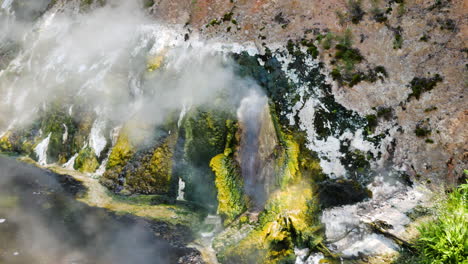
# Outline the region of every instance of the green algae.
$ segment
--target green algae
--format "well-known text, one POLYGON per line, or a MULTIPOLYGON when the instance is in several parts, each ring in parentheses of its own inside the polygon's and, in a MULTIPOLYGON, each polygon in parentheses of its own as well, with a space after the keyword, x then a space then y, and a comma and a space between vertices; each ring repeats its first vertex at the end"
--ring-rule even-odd
POLYGON ((135 148, 130 141, 128 133, 125 128, 124 128, 119 135, 117 141, 110 154, 108 163, 107 163, 106 167, 108 170, 125 165, 126 162, 128 161, 135 151, 135 148))
POLYGON ((141 165, 134 170, 126 170, 126 174, 125 189, 132 191, 130 192, 147 193, 168 194, 171 189, 173 161, 173 154, 178 135, 177 133, 173 133, 166 137, 160 145, 156 147, 152 154, 143 156, 140 162, 141 165))
POLYGON ((300 182, 299 184, 290 186, 283 190, 278 190, 273 193, 268 200, 264 211, 261 213, 259 221, 254 228, 249 230, 246 236, 236 243, 227 243, 223 244, 223 241, 215 241, 215 245, 222 245, 225 247, 219 248, 218 258, 221 262, 232 263, 283 263, 284 261, 294 259, 294 254, 293 250, 295 245, 313 248, 317 247, 321 242, 320 236, 321 228, 317 223, 315 211, 317 207, 314 201, 313 190, 308 182, 300 182))
POLYGON ((189 200, 203 205, 209 208, 215 209, 217 207, 216 196, 215 175, 209 165, 212 158, 221 153, 230 151, 226 146, 228 134, 228 126, 230 123, 226 120, 231 120, 233 115, 230 111, 214 107, 210 108, 200 107, 190 111, 187 115, 182 125, 183 137, 181 144, 181 150, 183 154, 181 158, 183 162, 178 168, 177 174, 183 178, 186 184, 185 189, 185 197, 189 200))
POLYGON ((246 210, 246 199, 243 193, 243 183, 240 177, 240 169, 237 163, 230 157, 220 153, 211 160, 210 165, 215 173, 215 182, 217 190, 218 207, 217 212, 223 217, 225 226, 229 224, 238 216, 246 210))
POLYGON ((130 159, 135 153, 135 146, 131 142, 129 137, 128 132, 126 127, 122 128, 115 144, 113 147, 109 156, 108 162, 106 165, 106 170, 100 179, 101 184, 113 190, 115 190, 117 186, 116 185, 119 181, 120 176, 123 172, 124 167, 130 159))
POLYGON ((0 150, 3 152, 12 152, 13 148, 13 144, 11 141, 11 136, 12 132, 11 131, 7 131, 0 139, 0 150))
POLYGON ((44 135, 50 135, 49 145, 47 151, 47 162, 52 163, 57 162, 61 164, 65 163, 71 156, 73 154, 72 145, 70 141, 75 132, 76 128, 75 124, 70 116, 66 112, 65 108, 61 106, 60 101, 53 101, 41 114, 41 129, 44 135), (64 133, 68 134, 67 138, 64 141, 64 133))
POLYGON ((74 169, 85 173, 94 173, 99 166, 99 163, 93 149, 89 147, 85 147, 87 148, 84 148, 79 152, 74 164, 74 169))

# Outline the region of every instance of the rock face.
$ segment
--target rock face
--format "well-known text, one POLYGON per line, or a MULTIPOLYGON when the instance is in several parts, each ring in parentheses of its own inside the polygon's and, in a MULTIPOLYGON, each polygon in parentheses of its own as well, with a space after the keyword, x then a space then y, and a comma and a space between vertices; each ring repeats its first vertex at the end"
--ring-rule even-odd
MULTIPOLYGON (((262 0, 146 1, 142 13, 133 18, 126 8, 141 8, 131 3, 108 5, 103 1, 57 1, 30 37, 38 42, 14 60, 0 58, 0 66, 7 65, 0 73, 0 93, 9 95, 0 109, 7 117, 0 117, 0 150, 29 156, 44 165, 50 163, 87 173, 122 199, 151 194, 151 203, 179 203, 221 216, 225 229, 214 237, 213 247, 222 263, 290 263, 297 255, 299 261, 336 257, 335 252, 351 257, 367 254, 395 253, 399 246, 370 228, 376 221, 398 236, 404 232, 412 210, 426 201, 422 192, 411 184, 457 184, 467 163, 467 111, 463 101, 466 95, 466 19, 462 1, 413 2, 393 1, 266 1, 262 0), (90 18, 90 25, 107 22, 116 36, 93 36, 104 42, 104 49, 87 48, 85 54, 68 54, 69 45, 61 46, 63 37, 51 25, 66 25, 63 35, 68 36, 69 27, 80 33, 63 42, 72 43, 93 31, 74 20, 68 21, 63 12, 69 12, 79 18, 90 18), (41 91, 29 83, 31 79, 50 89, 53 99, 30 106, 27 123, 21 124, 12 113, 22 113, 15 103, 21 96, 10 100, 14 89, 39 96, 41 91), (178 182, 185 182, 183 202, 176 201, 178 182), (109 13, 122 17, 123 23, 109 22, 109 13), (50 39, 57 39, 50 52, 38 48, 49 45, 50 39), (132 41, 122 41, 121 30, 133 36, 132 41), (63 87, 63 82, 75 89, 71 95, 63 87), (148 12, 161 24, 148 20, 148 12), (379 244, 373 251, 367 246, 373 243, 379 244), (173 28, 166 27, 168 22, 176 24, 173 28)), ((211 239, 216 233, 207 225, 199 228, 207 229, 211 239)))
POLYGON ((395 145, 386 158, 417 178, 454 184, 463 177, 462 169, 467 165, 466 133, 459 133, 467 130, 465 99, 467 95, 466 76, 466 38, 468 31, 466 12, 466 1, 457 0, 451 1, 378 1, 372 2, 350 1, 293 0, 289 1, 234 1, 222 0, 200 1, 171 1, 161 0, 154 3, 150 10, 156 18, 173 23, 184 24, 192 31, 198 31, 208 38, 245 42, 253 42, 263 51, 262 44, 284 43, 288 40, 307 39, 316 40, 318 35, 319 58, 330 72, 336 68, 336 38, 347 30, 351 32, 353 46, 363 57, 353 65, 352 73, 364 73, 377 66, 383 66, 385 73, 385 79, 373 81, 358 81, 361 77, 357 74, 352 88, 330 79, 333 88, 333 94, 339 103, 363 115, 377 115, 378 109, 383 108, 391 109, 391 118, 379 118, 376 130, 381 133, 389 129, 395 145), (425 90, 416 98, 409 95, 415 90, 412 81, 418 78, 432 79, 437 73, 442 80, 429 90, 425 90), (422 126, 430 132, 420 137, 414 131, 422 126))

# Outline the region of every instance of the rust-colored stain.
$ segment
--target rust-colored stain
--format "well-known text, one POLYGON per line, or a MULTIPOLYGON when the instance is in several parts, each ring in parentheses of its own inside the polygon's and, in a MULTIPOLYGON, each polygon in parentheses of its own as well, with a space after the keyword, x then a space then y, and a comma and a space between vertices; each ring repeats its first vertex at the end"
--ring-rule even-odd
POLYGON ((211 19, 215 19, 209 17, 209 8, 215 0, 193 0, 192 3, 191 17, 191 21, 190 22, 194 24, 199 24, 203 23, 206 18, 211 19))
POLYGON ((250 10, 251 13, 256 13, 260 11, 262 6, 263 6, 269 1, 267 0, 255 0, 255 1, 251 9, 250 10))

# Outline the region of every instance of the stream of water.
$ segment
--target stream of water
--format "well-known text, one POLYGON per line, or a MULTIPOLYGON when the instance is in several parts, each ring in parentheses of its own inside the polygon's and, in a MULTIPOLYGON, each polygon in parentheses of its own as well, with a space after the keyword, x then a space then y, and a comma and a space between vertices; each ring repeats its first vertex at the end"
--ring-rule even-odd
POLYGON ((10 158, 0 157, 0 263, 93 263, 97 264, 112 263, 176 263, 180 259, 197 253, 192 249, 173 245, 176 240, 168 241, 160 237, 155 233, 164 233, 158 223, 129 215, 117 215, 107 210, 88 206, 75 200, 75 196, 79 196, 86 190, 79 182, 70 177, 55 174, 24 164, 19 163, 10 158))

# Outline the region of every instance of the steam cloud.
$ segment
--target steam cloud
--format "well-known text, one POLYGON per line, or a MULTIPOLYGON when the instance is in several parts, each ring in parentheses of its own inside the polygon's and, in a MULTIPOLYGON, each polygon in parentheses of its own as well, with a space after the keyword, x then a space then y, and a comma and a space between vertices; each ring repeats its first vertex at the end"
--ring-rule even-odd
POLYGON ((83 104, 92 109, 103 119, 123 123, 129 119, 138 120, 150 126, 160 124, 170 112, 181 110, 183 104, 197 105, 208 104, 222 91, 239 91, 250 85, 235 75, 232 63, 211 45, 195 41, 191 42, 184 42, 184 37, 181 30, 164 26, 149 18, 138 5, 139 1, 123 1, 119 0, 87 12, 78 12, 79 1, 60 1, 33 23, 16 18, 8 8, 0 9, 1 20, 9 23, 2 23, 1 30, 5 37, 0 39, 0 43, 12 43, 18 47, 19 53, 0 72, 0 111, 3 115, 0 119, 0 132, 22 124, 27 124, 36 118, 38 111, 47 107, 48 103, 59 101, 65 105, 83 104), (163 64, 164 70, 160 71, 148 72, 147 67, 152 61, 163 64))
POLYGON ((20 164, 13 160, 0 157, 0 219, 4 219, 0 225, 0 263, 97 263, 176 263, 180 257, 190 253, 194 250, 173 247, 163 240, 154 235, 151 224, 143 220, 126 216, 114 216, 103 209, 91 208, 81 203, 75 201, 70 192, 74 192, 77 187, 68 181, 65 190, 53 175, 31 166, 20 164))

